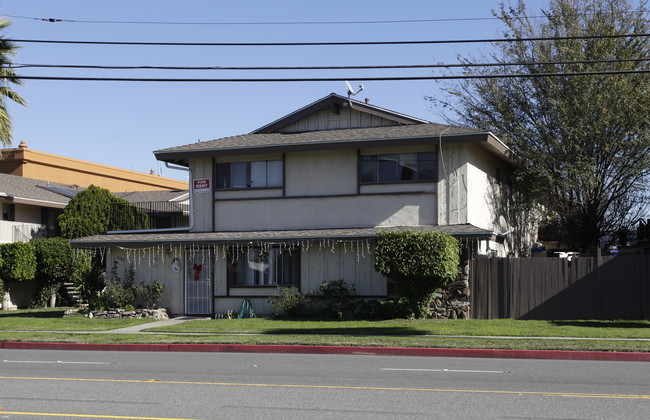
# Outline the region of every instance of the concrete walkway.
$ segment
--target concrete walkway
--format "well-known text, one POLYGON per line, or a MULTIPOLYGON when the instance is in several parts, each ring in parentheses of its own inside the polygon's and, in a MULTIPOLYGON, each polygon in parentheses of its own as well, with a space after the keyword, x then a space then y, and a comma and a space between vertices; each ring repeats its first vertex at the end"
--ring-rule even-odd
POLYGON ((210 319, 209 317, 200 317, 182 316, 171 318, 166 320, 162 320, 133 326, 116 329, 114 330, 102 331, 102 333, 140 333, 143 329, 156 328, 170 326, 179 324, 184 322, 193 320, 210 319))

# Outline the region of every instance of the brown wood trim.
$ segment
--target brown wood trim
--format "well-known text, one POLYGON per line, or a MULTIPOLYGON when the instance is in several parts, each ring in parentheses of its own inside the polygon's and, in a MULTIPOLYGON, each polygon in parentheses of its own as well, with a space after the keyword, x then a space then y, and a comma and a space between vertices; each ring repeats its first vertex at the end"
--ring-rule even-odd
MULTIPOLYGON (((256 200, 254 201, 263 200, 292 200, 311 199, 334 198, 361 197, 375 196, 408 195, 428 194, 435 195, 436 191, 432 191, 416 190, 418 191, 398 192, 365 193, 355 194, 324 195, 302 196, 289 196, 283 197, 279 196, 275 197, 261 197, 239 198, 223 198, 215 199, 215 201, 249 201, 256 200)), ((362 184, 365 185, 385 185, 396 184, 394 183, 384 183, 380 184, 362 184)), ((435 182, 427 181, 411 182, 413 183, 428 183, 435 184, 435 182)))

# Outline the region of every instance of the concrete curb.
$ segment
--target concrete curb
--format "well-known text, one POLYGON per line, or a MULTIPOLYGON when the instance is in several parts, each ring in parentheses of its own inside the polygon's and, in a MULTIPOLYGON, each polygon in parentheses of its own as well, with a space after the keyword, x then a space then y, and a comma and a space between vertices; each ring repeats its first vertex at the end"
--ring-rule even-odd
POLYGON ((357 346, 320 346, 298 345, 256 345, 234 344, 93 344, 59 343, 11 342, 0 342, 0 349, 67 350, 98 351, 141 351, 174 352, 226 352, 259 353, 309 354, 372 355, 413 356, 430 357, 464 357, 487 358, 533 359, 608 361, 627 361, 650 362, 650 353, 636 352, 569 351, 543 350, 460 349, 426 348, 365 347, 357 346))

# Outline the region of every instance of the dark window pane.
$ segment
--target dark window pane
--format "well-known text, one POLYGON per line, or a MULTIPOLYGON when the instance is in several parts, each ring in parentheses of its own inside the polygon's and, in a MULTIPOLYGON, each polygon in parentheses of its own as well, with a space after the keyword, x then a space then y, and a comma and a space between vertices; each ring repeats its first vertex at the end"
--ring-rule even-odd
POLYGON ((361 182, 377 182, 377 156, 361 156, 361 182))
POLYGON ((418 162, 417 158, 417 154, 399 154, 399 160, 398 175, 400 181, 409 181, 416 180, 417 168, 418 162))
POLYGON ((216 173, 215 188, 220 189, 230 188, 230 163, 217 163, 216 168, 216 173))
POLYGON ((231 184, 232 188, 246 188, 250 186, 249 175, 248 167, 249 168, 248 162, 236 162, 230 164, 231 170, 231 184))
POLYGON ((395 154, 396 155, 379 155, 379 166, 378 182, 394 182, 400 180, 401 176, 399 169, 399 155, 395 154))
POLYGON ((419 153, 418 156, 419 160, 418 165, 418 180, 429 180, 433 181, 437 180, 437 157, 435 152, 429 152, 425 153, 419 153))

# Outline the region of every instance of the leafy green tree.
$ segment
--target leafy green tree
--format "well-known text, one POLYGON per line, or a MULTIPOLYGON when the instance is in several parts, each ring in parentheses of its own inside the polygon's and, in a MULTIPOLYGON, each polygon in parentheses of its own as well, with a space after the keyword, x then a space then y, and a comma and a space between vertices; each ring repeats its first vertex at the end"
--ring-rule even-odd
POLYGON ((9 292, 11 287, 11 283, 21 281, 34 279, 36 272, 36 261, 33 243, 14 242, 16 243, 8 243, 0 245, 0 286, 2 286, 4 292, 9 292))
POLYGON ((33 241, 36 259, 36 278, 40 280, 43 284, 60 284, 71 279, 73 266, 73 257, 72 248, 68 240, 60 237, 43 238, 33 241))
POLYGON ((649 90, 650 22, 645 0, 633 5, 627 0, 551 0, 548 10, 543 11, 545 19, 531 19, 522 0, 511 6, 501 5, 495 14, 505 25, 504 39, 549 38, 545 40, 494 43, 494 53, 486 54, 480 60, 462 59, 465 64, 482 61, 504 64, 497 67, 465 67, 466 75, 497 77, 468 79, 443 86, 446 96, 440 103, 454 111, 450 121, 492 131, 513 150, 520 163, 514 180, 520 191, 528 193, 528 198, 543 205, 557 228, 559 239, 569 246, 593 249, 606 234, 629 229, 646 209, 649 197, 648 178, 650 171, 650 94, 649 90), (513 78, 498 77, 504 73, 524 76, 513 78), (578 72, 591 74, 576 76, 567 75, 578 72))
POLYGON ((460 258, 460 246, 458 241, 447 233, 405 231, 405 232, 384 232, 378 233, 375 254, 375 267, 376 271, 395 281, 401 293, 407 300, 413 314, 417 318, 424 318, 430 314, 429 305, 436 290, 456 277, 460 258))
POLYGON ((34 279, 36 272, 36 259, 33 243, 14 242, 0 245, 0 259, 3 263, 0 267, 0 278, 6 282, 29 280, 34 279))
POLYGON ((92 185, 72 198, 57 220, 58 230, 61 236, 69 239, 102 234, 112 230, 122 230, 143 229, 148 227, 148 216, 124 199, 116 197, 106 189, 92 185))
POLYGON ((68 240, 60 237, 52 238, 41 238, 32 242, 34 246, 36 261, 36 273, 35 277, 38 282, 40 289, 36 294, 32 300, 31 307, 44 307, 52 303, 51 297, 56 296, 58 291, 63 283, 70 280, 72 276, 73 266, 73 259, 72 248, 68 240))
POLYGON ((13 124, 7 108, 6 101, 7 98, 22 106, 26 106, 26 101, 7 85, 7 82, 19 85, 21 84, 20 79, 16 78, 16 72, 9 66, 12 62, 11 58, 16 52, 17 47, 10 41, 5 38, 2 34, 11 23, 7 20, 0 20, 0 79, 6 81, 0 87, 0 145, 7 147, 11 145, 13 138, 12 134, 13 124))

